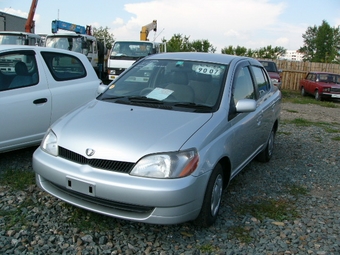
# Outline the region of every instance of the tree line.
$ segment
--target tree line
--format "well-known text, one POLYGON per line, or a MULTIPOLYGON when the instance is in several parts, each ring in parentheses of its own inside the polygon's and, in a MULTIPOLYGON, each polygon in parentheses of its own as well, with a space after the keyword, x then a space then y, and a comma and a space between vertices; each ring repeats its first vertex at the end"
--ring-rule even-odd
MULTIPOLYGON (((302 47, 300 47, 297 51, 303 54, 303 60, 305 61, 327 63, 340 63, 340 27, 331 27, 324 19, 321 25, 319 26, 308 27, 306 31, 302 36, 304 42, 302 47)), ((175 34, 167 41, 164 37, 161 42, 166 43, 166 52, 206 52, 215 53, 217 48, 213 46, 208 39, 196 40, 190 41, 190 37, 182 34, 175 34)), ((257 49, 251 49, 240 46, 235 47, 231 45, 220 50, 222 54, 227 54, 257 58, 278 59, 286 53, 286 48, 279 46, 272 47, 271 45, 257 49)), ((107 44, 107 48, 110 49, 114 42, 114 38, 113 34, 109 33, 109 28, 107 27, 93 28, 95 37, 103 39, 104 38, 107 44)))

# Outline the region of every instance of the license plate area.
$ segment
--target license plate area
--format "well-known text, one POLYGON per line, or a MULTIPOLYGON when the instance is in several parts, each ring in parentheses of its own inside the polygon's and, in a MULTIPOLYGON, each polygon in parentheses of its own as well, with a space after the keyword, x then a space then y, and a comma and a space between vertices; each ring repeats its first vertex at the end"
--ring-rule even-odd
POLYGON ((80 193, 95 197, 96 193, 96 187, 95 183, 89 182, 72 177, 68 176, 66 176, 66 188, 80 193))
POLYGON ((332 94, 332 98, 340 98, 340 94, 332 94))

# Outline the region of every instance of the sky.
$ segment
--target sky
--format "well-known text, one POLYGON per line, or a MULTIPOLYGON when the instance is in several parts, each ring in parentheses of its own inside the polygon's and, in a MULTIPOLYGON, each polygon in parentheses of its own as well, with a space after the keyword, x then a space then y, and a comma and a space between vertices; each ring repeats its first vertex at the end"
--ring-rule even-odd
MULTIPOLYGON (((279 46, 289 50, 296 50, 303 46, 303 35, 309 27, 320 26, 325 19, 331 27, 338 27, 340 23, 340 0, 334 0, 208 0, 118 0, 67 0, 39 0, 34 17, 35 23, 35 32, 44 34, 51 33, 51 22, 57 19, 82 26, 91 25, 97 28, 102 27, 108 27, 115 40, 139 40, 141 28, 157 19, 157 32, 150 31, 148 40, 160 42, 164 39, 169 40, 173 35, 178 34, 189 37, 189 41, 206 39, 217 49, 216 53, 220 53, 222 48, 231 46, 235 47, 240 46, 254 50, 270 45, 274 47, 279 46)), ((32 0, 0 0, 0 11, 14 15, 27 18, 31 6, 32 0)))

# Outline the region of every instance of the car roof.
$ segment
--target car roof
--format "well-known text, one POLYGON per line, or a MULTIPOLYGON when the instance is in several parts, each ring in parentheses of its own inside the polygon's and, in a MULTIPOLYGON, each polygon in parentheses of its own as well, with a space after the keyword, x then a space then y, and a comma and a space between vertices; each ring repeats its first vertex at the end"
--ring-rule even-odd
POLYGON ((37 38, 41 37, 40 35, 32 33, 17 31, 0 31, 0 35, 28 35, 32 37, 37 37, 37 38))
POLYGON ((55 34, 47 34, 46 37, 85 37, 89 39, 93 39, 94 41, 95 37, 94 36, 85 34, 69 33, 57 33, 55 34))
POLYGON ((198 61, 211 62, 224 64, 228 64, 235 60, 243 60, 241 59, 252 61, 256 61, 255 59, 251 59, 251 58, 232 55, 216 53, 193 52, 168 52, 170 53, 165 53, 155 54, 148 57, 148 59, 171 59, 198 61))
POLYGON ((68 54, 72 54, 83 55, 83 54, 76 52, 62 49, 56 48, 45 47, 41 46, 21 45, 0 45, 0 51, 13 50, 27 50, 42 51, 55 52, 68 54))
POLYGON ((338 74, 329 72, 317 71, 309 71, 309 73, 316 74, 327 74, 336 75, 340 75, 338 74))

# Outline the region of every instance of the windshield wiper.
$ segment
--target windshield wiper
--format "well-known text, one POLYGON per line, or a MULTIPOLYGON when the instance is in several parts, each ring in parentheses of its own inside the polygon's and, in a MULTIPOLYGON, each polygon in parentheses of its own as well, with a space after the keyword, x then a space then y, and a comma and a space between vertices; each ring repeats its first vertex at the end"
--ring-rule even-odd
POLYGON ((129 102, 136 103, 145 103, 160 104, 164 104, 163 102, 157 99, 145 97, 146 96, 131 96, 127 98, 131 101, 129 102))
POLYGON ((100 99, 104 101, 107 100, 114 100, 118 99, 125 98, 125 96, 110 96, 108 97, 102 96, 100 99))
POLYGON ((172 106, 177 107, 183 107, 188 108, 195 109, 196 112, 210 112, 212 109, 212 107, 210 106, 199 104, 194 103, 190 102, 184 102, 182 103, 177 103, 172 106))

